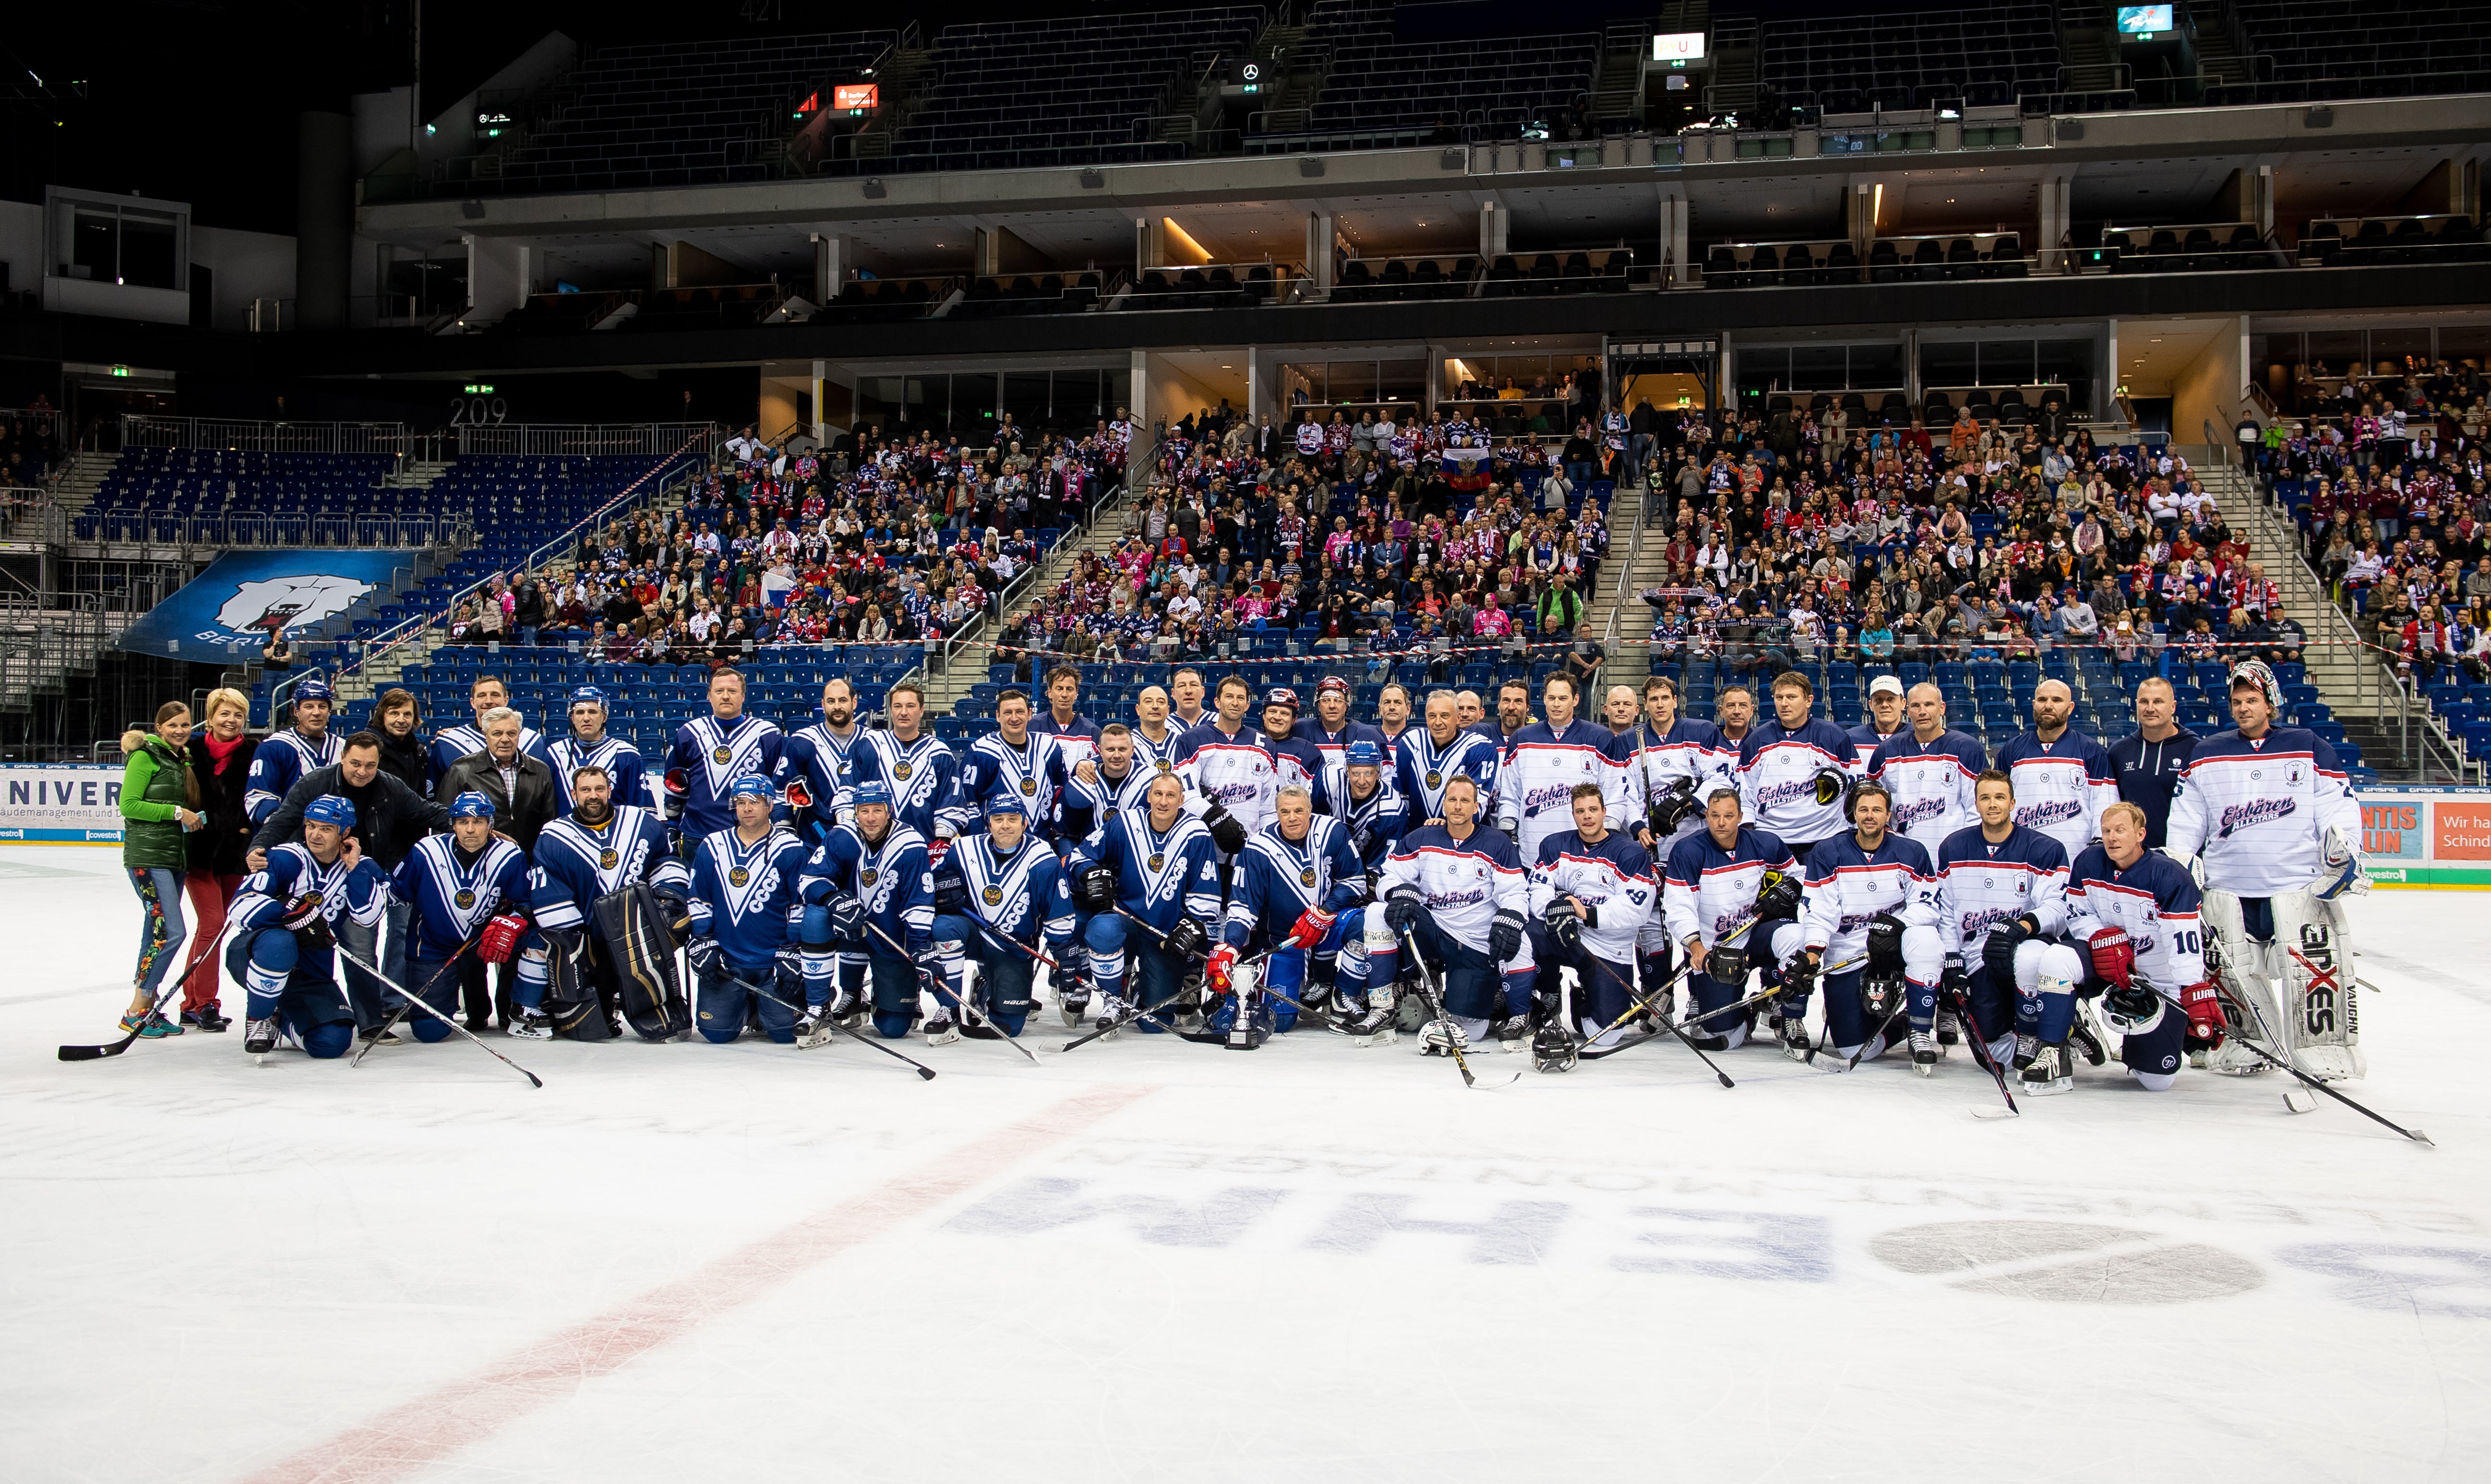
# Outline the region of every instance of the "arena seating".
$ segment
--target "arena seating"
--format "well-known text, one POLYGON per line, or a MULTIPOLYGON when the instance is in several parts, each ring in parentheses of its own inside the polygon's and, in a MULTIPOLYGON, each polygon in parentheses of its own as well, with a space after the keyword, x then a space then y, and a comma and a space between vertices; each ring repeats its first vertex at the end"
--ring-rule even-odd
POLYGON ((766 179, 771 172, 751 144, 783 136, 790 126, 786 108, 802 90, 830 78, 850 78, 897 43, 896 32, 881 30, 788 37, 763 37, 588 48, 556 92, 557 108, 501 166, 509 189, 587 190, 766 179))
POLYGON ((2251 269, 2291 266, 2291 260, 2253 223, 2237 222, 2146 227, 2104 227, 2101 246, 2117 250, 2112 271, 2116 274, 2251 269))
POLYGON ((1260 7, 1229 7, 1112 16, 1049 18, 946 26, 935 46, 934 72, 892 142, 891 169, 901 171, 1057 166, 1184 158, 1187 146, 1179 141, 1154 141, 1136 131, 1136 121, 1159 113, 1171 93, 1188 83, 1216 57, 1246 52, 1265 20, 1260 7))
POLYGON ((2463 216, 2408 216, 2380 218, 2325 218, 2304 223, 2300 234, 2300 262, 2321 266, 2386 266, 2415 263, 2491 260, 2491 227, 2479 227, 2463 216))
POLYGON ((2238 0, 2235 8, 2246 51, 2253 54, 2258 72, 2251 83, 2208 89, 2209 103, 2288 102, 2491 90, 2491 36, 2481 25, 2481 12, 2463 0, 2413 0, 2388 8, 2350 0, 2238 0))
POLYGON ((1312 106, 1309 128, 1316 131, 1385 129, 1426 130, 1439 122, 1483 126, 1498 137, 1513 137, 1522 127, 1571 109, 1590 91, 1597 69, 1600 38, 1595 33, 1418 43, 1393 40, 1390 5, 1368 0, 1320 0, 1308 16, 1306 44, 1330 47, 1330 74, 1312 106))
POLYGON ((1758 79, 1767 94, 1784 104, 1812 102, 1828 116, 1918 108, 1943 102, 1977 107, 2010 104, 2023 93, 2046 93, 2057 89, 2061 63, 2055 7, 2033 0, 1970 11, 1955 10, 1832 15, 1764 21, 1757 29, 1758 79))

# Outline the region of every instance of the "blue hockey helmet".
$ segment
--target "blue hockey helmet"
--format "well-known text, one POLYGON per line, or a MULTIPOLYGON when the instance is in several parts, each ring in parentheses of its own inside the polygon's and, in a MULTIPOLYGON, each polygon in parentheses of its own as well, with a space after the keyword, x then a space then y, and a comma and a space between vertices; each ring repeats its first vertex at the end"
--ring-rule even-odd
POLYGON ((768 777, 755 773, 747 773, 736 777, 727 789, 730 800, 749 797, 755 797, 776 801, 776 791, 768 777))
POLYGON ((303 823, 321 823, 334 826, 342 830, 354 829, 357 819, 356 809, 350 800, 338 795, 332 794, 319 796, 304 810, 303 823))
POLYGON ((1346 767, 1382 767, 1384 758, 1382 749, 1373 742, 1362 740, 1348 743, 1344 750, 1344 762, 1346 767))
POLYGON ((850 801, 855 806, 860 807, 871 804, 879 804, 887 807, 893 804, 893 797, 888 785, 877 780, 858 783, 853 790, 850 801))
POLYGON ((449 808, 453 819, 476 817, 490 819, 495 817, 497 811, 489 796, 479 790, 468 790, 457 795, 449 808))
POLYGON ((989 817, 1006 814, 1026 816, 1027 810, 1023 802, 1017 796, 1008 793, 999 793, 988 800, 984 806, 984 813, 989 817))
POLYGON ((585 704, 592 704, 603 709, 610 709, 607 697, 601 689, 591 685, 583 685, 573 689, 569 698, 569 706, 573 708, 585 704))
POLYGON ((308 701, 334 702, 334 692, 327 683, 315 675, 301 682, 290 691, 289 700, 294 703, 308 701))

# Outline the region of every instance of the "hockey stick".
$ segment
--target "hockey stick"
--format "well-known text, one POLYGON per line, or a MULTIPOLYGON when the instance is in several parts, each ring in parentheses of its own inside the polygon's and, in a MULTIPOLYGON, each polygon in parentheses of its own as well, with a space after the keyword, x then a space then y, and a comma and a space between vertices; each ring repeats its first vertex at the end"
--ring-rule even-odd
MULTIPOLYGON (((57 1048, 57 1059, 63 1062, 84 1062, 118 1056, 126 1052, 134 1041, 140 1038, 147 1024, 153 1019, 161 1015, 163 1008, 180 990, 191 972, 208 956, 207 952, 193 953, 180 975, 172 976, 135 1028, 115 1042, 98 1045, 62 1045, 57 1048)), ((229 917, 207 941, 205 947, 211 952, 225 938, 234 920, 229 917)))
POLYGON ((406 1000, 410 1004, 440 1021, 525 1077, 533 1086, 541 1089, 544 1085, 537 1075, 513 1062, 448 1015, 444 1014, 387 976, 373 965, 362 959, 341 943, 335 946, 338 954, 406 1000))
MULTIPOLYGON (((835 1034, 844 1035, 903 1062, 915 1069, 922 1080, 933 1080, 937 1074, 934 1069, 881 1041, 867 1038, 838 1024, 835 1018, 829 1015, 826 1007, 821 1024, 835 1034)), ((728 972, 725 975, 729 980, 746 988, 760 998, 770 1000, 796 1013, 800 1020, 810 1012, 809 1008, 798 1006, 758 984, 728 972)))
MULTIPOLYGON (((1086 1033, 1058 1047, 1059 1053, 1068 1052, 1114 1034, 1147 1015, 1158 1014, 1169 1009, 1174 1003, 1173 997, 1155 1005, 1146 1006, 1128 1002, 1123 1016, 1102 1020, 1100 1024, 1086 1033)), ((1243 961, 1237 967, 1242 968, 1257 966, 1275 950, 1269 949, 1243 961)), ((1154 931, 1148 923, 1135 918, 1143 928, 1154 931)))
MULTIPOLYGON (((390 1034, 397 1024, 409 1011, 411 1004, 403 999, 401 1004, 394 1010, 370 1038, 365 1040, 349 1062, 350 1067, 359 1065, 371 1049, 380 1043, 381 1037, 390 1034)), ((457 960, 482 941, 480 936, 465 941, 449 959, 444 960, 425 984, 426 993, 457 960)))
MULTIPOLYGON (((939 1006, 948 994, 964 1022, 971 1021, 996 1033, 991 1038, 1006 1042, 1035 1065, 1039 1064, 1036 1056, 1016 1038, 1003 1033, 984 1012, 970 1003, 968 997, 940 985, 933 971, 921 964, 916 966, 921 976, 932 986, 932 993, 939 1006)), ((909 962, 916 963, 903 946, 897 943, 868 918, 865 923, 865 928, 909 962)))
MULTIPOLYGON (((2020 1110, 2007 1088, 2004 1070, 1991 1053, 1985 1036, 1964 992, 1956 988, 1949 990, 1949 998, 1960 1021, 1968 1030, 1967 1037, 1973 1048, 1976 1059, 1992 1076, 2004 1099, 2008 1113, 2020 1118, 2020 1110)), ((1996 1110, 1976 1109, 1975 1117, 1997 1118, 1996 1110)))
MULTIPOLYGON (((1691 1037, 1673 1020, 1663 1019, 1662 1023, 1666 1029, 1687 1046, 1714 1073, 1720 1085, 1725 1089, 1735 1088, 1736 1084, 1719 1067, 1702 1048, 1696 1045, 1691 1037)), ((1634 993, 1632 986, 1626 983, 1614 969, 1595 955, 1587 953, 1583 956, 1601 969, 1630 996, 1634 993)), ((1569 1036, 1573 1033, 1573 1029, 1569 1026, 1563 1028, 1569 1036)), ((1667 991, 1664 985, 1663 990, 1655 992, 1650 998, 1656 999, 1658 994, 1667 991)), ((1631 1017, 1634 1012, 1630 1009, 1627 1015, 1619 1022, 1631 1017)), ((1624 1044, 1611 1049, 1624 1049, 1624 1044)))
MULTIPOLYGON (((1464 1037, 1460 1029, 1452 1024, 1441 994, 1435 989, 1433 974, 1417 948, 1413 935, 1405 929, 1400 936, 1412 964, 1419 972, 1421 991, 1436 1022, 1444 1030, 1447 1048, 1467 1087, 1479 1091, 1480 1084, 1469 1067, 1463 1051, 1464 1037)), ((1492 1084, 1487 1090, 1497 1090, 1519 1081, 1521 1073, 1516 1072, 1504 1083, 1492 1084)))
MULTIPOLYGON (((2308 1087, 2332 1098, 2410 1140, 2434 1148, 2435 1144, 2419 1128, 2405 1128, 2335 1090, 2324 1080, 2311 1076, 2288 1062, 2270 1053, 2245 1035, 2238 1036, 2242 1045, 2268 1062, 2287 1072, 2308 1087)), ((2186 1010, 2159 988, 2139 980, 2131 980, 2145 986, 2167 1005, 2185 1016, 2186 1010)), ((2273 1038, 2260 1007, 2252 1004, 2249 1009, 2256 1015, 2261 1030, 2273 1038)))

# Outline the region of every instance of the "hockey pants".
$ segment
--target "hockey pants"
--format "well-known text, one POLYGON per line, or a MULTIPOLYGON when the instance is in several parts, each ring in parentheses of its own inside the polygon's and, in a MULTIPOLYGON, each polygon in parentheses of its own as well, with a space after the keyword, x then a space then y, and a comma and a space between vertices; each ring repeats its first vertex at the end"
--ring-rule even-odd
MULTIPOLYGON (((1579 942, 1571 950, 1563 946, 1540 919, 1525 924, 1536 967, 1535 979, 1536 999, 1543 1021, 1556 1022, 1562 1006, 1570 1009, 1570 1025, 1583 1036, 1594 1036, 1622 1016, 1636 997, 1633 966, 1598 958, 1579 942), (1570 968, 1575 981, 1569 997, 1565 992, 1561 975, 1570 968)), ((1597 1043, 1605 1047, 1618 1037, 1597 1043)))
MULTIPOLYGON (((1903 980, 1903 1001, 1917 1029, 1931 1030, 1944 956, 1934 930, 1907 928, 1902 937, 1900 966, 1862 966, 1823 978, 1825 1033, 1829 1046, 1844 1064, 1856 1054, 1868 1061, 1881 1056, 1893 1037, 1886 1034, 1887 1026, 1869 1022, 1862 992, 1871 971, 1893 975, 1903 980)), ((1774 956, 1784 966, 1804 949, 1805 930, 1796 922, 1777 925, 1773 938, 1774 956)), ((1785 995, 1783 1014, 1804 1016, 1811 995, 1785 995)), ((1820 955, 1827 967, 1852 957, 1832 944, 1820 955)))
POLYGON ((698 975, 698 995, 695 1026, 703 1039, 715 1044, 728 1044, 740 1037, 756 1006, 762 1032, 773 1043, 791 1044, 796 1040, 794 1004, 802 992, 802 973, 794 958, 777 958, 764 964, 731 964, 720 957, 698 975))
MULTIPOLYGON (((454 961, 410 956, 406 963, 407 976, 400 981, 442 1018, 456 1012, 463 990, 471 1009, 471 1027, 482 1031, 484 1021, 472 1016, 472 1009, 484 995, 490 966, 475 958, 472 953, 454 961)), ((432 1043, 447 1039, 454 1033, 445 1019, 410 1009, 403 1021, 419 1042, 432 1043)), ((393 1001, 396 998, 395 992, 387 992, 393 1001)))
POLYGON ((266 927, 235 934, 226 947, 227 970, 247 987, 247 1018, 273 1018, 315 1059, 342 1057, 354 1044, 354 1015, 335 980, 335 957, 330 947, 304 948, 293 931, 281 927, 266 927))
POLYGON ((1515 960, 1499 966, 1483 947, 1474 948, 1441 930, 1431 917, 1422 914, 1411 935, 1426 967, 1442 974, 1445 1011, 1471 1038, 1480 1037, 1496 1020, 1528 1016, 1538 973, 1528 930, 1515 960))
MULTIPOLYGON (((1085 931, 1092 977, 1099 992, 1156 1011, 1179 993, 1184 977, 1196 961, 1168 950, 1121 914, 1101 911, 1091 918, 1085 931), (1125 991, 1128 952, 1137 995, 1128 997, 1125 991)), ((1149 1033, 1162 1033, 1171 1028, 1165 1015, 1152 1014, 1140 1019, 1138 1028, 1149 1033)))

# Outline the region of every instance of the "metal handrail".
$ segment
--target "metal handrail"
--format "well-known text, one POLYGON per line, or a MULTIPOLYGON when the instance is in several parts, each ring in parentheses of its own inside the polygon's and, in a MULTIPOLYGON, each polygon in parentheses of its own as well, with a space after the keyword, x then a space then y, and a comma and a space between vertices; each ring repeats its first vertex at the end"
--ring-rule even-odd
POLYGON ((370 422, 283 422, 261 420, 226 420, 125 414, 120 418, 121 446, 216 449, 251 451, 401 453, 411 433, 406 423, 370 422))
MULTIPOLYGON (((104 542, 220 548, 324 548, 418 547, 467 544, 474 531, 472 510, 447 511, 426 517, 325 512, 230 512, 189 514, 142 507, 100 507, 81 512, 77 519, 92 518, 102 523, 94 539, 104 542)), ((58 524, 71 529, 73 518, 64 516, 58 524)))

